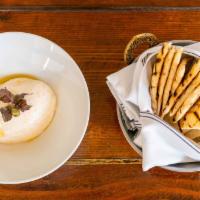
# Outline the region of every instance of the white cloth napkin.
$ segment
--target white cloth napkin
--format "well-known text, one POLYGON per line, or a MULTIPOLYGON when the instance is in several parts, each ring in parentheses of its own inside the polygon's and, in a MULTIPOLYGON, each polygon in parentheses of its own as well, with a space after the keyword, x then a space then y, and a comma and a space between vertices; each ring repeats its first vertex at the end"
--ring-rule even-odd
MULTIPOLYGON (((124 108, 129 119, 134 119, 138 121, 142 124, 142 128, 140 133, 133 142, 142 148, 143 164, 143 169, 144 171, 148 170, 153 167, 158 166, 164 166, 172 164, 190 162, 200 161, 200 149, 191 142, 180 133, 176 133, 174 132, 163 124, 157 122, 152 115, 152 117, 148 117, 140 113, 144 112, 148 111, 152 114, 151 105, 151 101, 149 93, 149 71, 151 63, 150 62, 152 57, 156 54, 161 47, 160 45, 146 51, 137 58, 135 62, 115 73, 108 76, 107 81, 108 86, 111 92, 115 98, 118 104, 124 108), (136 114, 135 107, 136 105, 141 112, 136 114)), ((200 43, 195 43, 195 44, 185 47, 185 51, 189 52, 196 55, 200 55, 200 43)))

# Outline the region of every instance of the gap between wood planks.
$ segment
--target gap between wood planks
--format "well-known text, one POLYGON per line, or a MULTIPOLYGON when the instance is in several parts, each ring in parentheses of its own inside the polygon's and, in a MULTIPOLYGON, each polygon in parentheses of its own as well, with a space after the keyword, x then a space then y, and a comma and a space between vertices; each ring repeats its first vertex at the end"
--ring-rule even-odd
POLYGON ((116 6, 103 8, 101 7, 74 7, 56 6, 0 6, 0 10, 1 12, 10 11, 18 11, 33 12, 37 11, 48 12, 89 12, 87 11, 94 12, 125 12, 130 11, 139 12, 146 11, 144 12, 161 11, 200 11, 200 6, 186 7, 181 7, 161 6, 116 6))
POLYGON ((141 159, 139 158, 130 159, 126 158, 110 158, 108 159, 71 159, 66 162, 65 165, 116 165, 114 164, 118 165, 131 164, 131 165, 136 164, 141 164, 141 159))

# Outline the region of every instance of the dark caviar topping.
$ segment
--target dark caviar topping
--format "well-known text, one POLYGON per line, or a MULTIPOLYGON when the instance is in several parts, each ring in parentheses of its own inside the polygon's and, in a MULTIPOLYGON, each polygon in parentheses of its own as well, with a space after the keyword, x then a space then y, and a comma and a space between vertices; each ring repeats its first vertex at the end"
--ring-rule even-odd
POLYGON ((12 113, 10 107, 11 106, 8 106, 0 108, 0 111, 2 115, 2 117, 4 121, 5 122, 10 121, 12 118, 12 113))
POLYGON ((0 89, 0 101, 4 102, 5 103, 10 103, 7 106, 0 108, 0 111, 2 115, 4 122, 6 122, 12 119, 13 116, 16 117, 20 115, 20 111, 23 112, 30 109, 32 107, 26 103, 28 102, 23 98, 27 95, 28 95, 27 93, 23 93, 15 95, 14 95, 6 88, 2 88, 4 89, 0 89))
POLYGON ((4 89, 0 89, 0 101, 5 102, 3 103, 8 103, 12 102, 14 97, 13 98, 14 95, 6 88, 2 88, 4 89))
POLYGON ((16 102, 15 107, 17 109, 18 109, 23 112, 30 109, 31 107, 32 106, 28 105, 25 99, 20 99, 20 100, 16 102))
POLYGON ((20 93, 22 94, 18 94, 14 96, 14 103, 17 103, 19 100, 24 99, 25 96, 29 94, 26 93, 20 93))

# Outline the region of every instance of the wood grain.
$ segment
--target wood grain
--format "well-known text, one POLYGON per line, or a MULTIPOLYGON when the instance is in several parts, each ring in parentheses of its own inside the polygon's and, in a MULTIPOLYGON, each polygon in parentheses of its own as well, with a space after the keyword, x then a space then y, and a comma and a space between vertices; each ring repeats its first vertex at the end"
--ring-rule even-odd
POLYGON ((151 199, 174 200, 199 200, 200 182, 200 174, 196 173, 174 173, 159 169, 155 169, 148 172, 142 172, 141 165, 103 165, 93 166, 89 165, 83 166, 65 166, 51 175, 38 181, 30 183, 18 185, 0 185, 0 200, 12 200, 10 199, 18 200, 22 199, 35 200, 46 200, 44 199, 52 200, 61 199, 80 200, 93 200, 95 199, 102 200, 100 199, 109 200, 113 199, 118 200, 147 200, 151 199))
POLYGON ((116 11, 103 11, 99 12, 82 10, 76 12, 72 11, 56 11, 52 12, 32 11, 18 11, 0 12, 0 31, 21 31, 34 33, 48 38, 54 41, 71 54, 78 64, 83 72, 87 81, 89 88, 91 100, 91 114, 89 126, 85 137, 80 147, 70 161, 61 168, 49 176, 40 180, 25 184, 17 185, 0 185, 0 200, 23 199, 33 200, 78 199, 105 199, 109 200, 114 199, 134 199, 145 200, 149 199, 196 200, 200 200, 200 173, 174 173, 159 169, 155 169, 148 172, 142 172, 139 156, 133 151, 126 141, 119 127, 116 115, 114 100, 105 83, 106 76, 124 67, 123 56, 123 50, 130 38, 134 35, 143 32, 151 32, 157 35, 161 41, 176 39, 187 39, 200 40, 200 36, 198 32, 200 25, 200 11, 172 11, 168 10, 162 11, 116 11), (127 160, 132 163, 124 164, 127 160))
POLYGON ((200 6, 200 1, 198 0, 176 0, 178 1, 170 0, 123 0, 119 1, 113 0, 103 0, 99 1, 95 0, 84 0, 86 1, 78 0, 27 0, 1 0, 0 5, 1 6, 41 6, 56 7, 61 6, 59 7, 78 8, 96 8, 117 7, 132 7, 145 6, 143 7, 150 6, 160 6, 175 7, 173 6, 189 7, 200 6))
POLYGON ((122 165, 126 165, 141 164, 142 162, 141 163, 141 158, 139 159, 134 159, 136 158, 130 159, 131 158, 127 159, 120 158, 116 159, 118 158, 102 159, 82 159, 78 158, 80 159, 70 159, 67 163, 66 161, 65 165, 112 165, 117 164, 117 165, 121 164, 122 165))

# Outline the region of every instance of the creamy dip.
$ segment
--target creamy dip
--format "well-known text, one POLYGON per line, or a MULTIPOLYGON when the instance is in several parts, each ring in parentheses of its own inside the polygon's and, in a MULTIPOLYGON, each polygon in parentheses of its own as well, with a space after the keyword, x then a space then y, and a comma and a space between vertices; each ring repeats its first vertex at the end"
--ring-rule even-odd
MULTIPOLYGON (((6 88, 14 94, 28 93, 24 98, 26 100, 27 104, 31 106, 30 109, 20 113, 20 115, 16 117, 12 117, 12 119, 8 121, 4 121, 0 113, 0 143, 15 143, 27 141, 32 139, 41 134, 50 123, 54 115, 56 108, 56 98, 55 94, 51 88, 45 83, 39 80, 35 80, 30 78, 14 78, 0 85, 0 89, 6 88)), ((0 108, 5 106, 7 104, 0 101, 0 108)))

